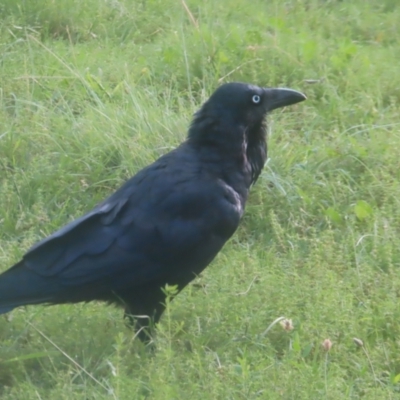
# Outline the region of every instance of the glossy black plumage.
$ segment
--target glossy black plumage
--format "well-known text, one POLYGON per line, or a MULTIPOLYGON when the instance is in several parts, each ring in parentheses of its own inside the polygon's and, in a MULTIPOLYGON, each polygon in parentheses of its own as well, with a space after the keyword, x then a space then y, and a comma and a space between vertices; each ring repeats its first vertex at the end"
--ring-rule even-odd
MULTIPOLYGON (((147 315, 157 322, 164 309, 165 296, 162 290, 166 284, 175 285, 181 290, 211 262, 237 228, 243 214, 250 187, 258 178, 267 158, 265 114, 273 109, 303 101, 305 96, 289 89, 268 89, 240 83, 221 85, 194 116, 186 141, 139 172, 106 200, 82 217, 72 222, 32 247, 18 263, 0 275, 0 314, 22 305, 44 303, 53 304, 98 300, 123 304, 127 315, 147 315)), ((147 326, 150 319, 138 319, 138 327, 147 326)))

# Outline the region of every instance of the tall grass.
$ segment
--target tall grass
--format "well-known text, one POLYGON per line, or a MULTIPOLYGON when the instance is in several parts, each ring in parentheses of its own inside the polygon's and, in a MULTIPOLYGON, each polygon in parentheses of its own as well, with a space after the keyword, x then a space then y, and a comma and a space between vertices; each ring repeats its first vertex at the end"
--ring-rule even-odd
POLYGON ((398 165, 400 78, 398 63, 400 56, 399 8, 395 0, 351 1, 294 0, 248 1, 97 0, 28 1, 3 0, 0 8, 0 264, 3 271, 17 261, 33 243, 88 210, 144 166, 182 141, 192 114, 220 82, 238 80, 263 85, 292 87, 306 92, 308 101, 270 116, 269 161, 252 194, 241 228, 206 272, 173 301, 159 325, 154 350, 146 349, 124 325, 121 311, 101 304, 49 307, 30 307, 16 310, 0 322, 0 395, 2 399, 339 399, 399 399, 400 361, 398 349, 400 332, 399 224, 400 172, 398 165), (275 322, 280 317, 292 320, 294 330, 275 322), (320 345, 328 337, 334 345, 328 352, 320 345))

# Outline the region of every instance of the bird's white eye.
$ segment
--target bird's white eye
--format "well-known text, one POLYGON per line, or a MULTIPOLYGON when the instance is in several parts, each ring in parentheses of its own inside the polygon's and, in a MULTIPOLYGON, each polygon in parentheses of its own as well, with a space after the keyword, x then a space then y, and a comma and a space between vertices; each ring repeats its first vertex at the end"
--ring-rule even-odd
POLYGON ((252 102, 255 104, 259 104, 261 100, 261 97, 258 95, 253 95, 252 98, 252 102))

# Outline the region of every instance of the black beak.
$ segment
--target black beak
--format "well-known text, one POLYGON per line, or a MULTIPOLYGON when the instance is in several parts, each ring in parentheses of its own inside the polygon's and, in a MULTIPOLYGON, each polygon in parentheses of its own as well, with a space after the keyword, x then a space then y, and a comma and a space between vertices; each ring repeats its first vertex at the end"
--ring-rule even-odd
POLYGON ((264 91, 266 100, 266 104, 267 112, 271 111, 278 108, 295 104, 302 101, 306 100, 306 96, 302 93, 291 89, 285 88, 264 88, 264 91))

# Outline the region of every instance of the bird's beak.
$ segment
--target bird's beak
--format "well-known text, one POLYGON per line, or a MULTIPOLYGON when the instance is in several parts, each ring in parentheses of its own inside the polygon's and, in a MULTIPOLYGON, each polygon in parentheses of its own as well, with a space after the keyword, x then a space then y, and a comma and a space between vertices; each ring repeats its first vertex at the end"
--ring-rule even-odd
POLYGON ((266 97, 266 111, 268 112, 278 108, 295 104, 302 101, 306 100, 306 96, 302 93, 295 90, 290 89, 286 88, 264 88, 264 92, 266 97))

